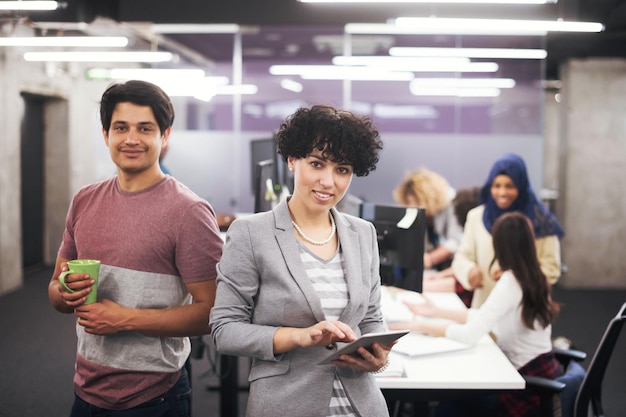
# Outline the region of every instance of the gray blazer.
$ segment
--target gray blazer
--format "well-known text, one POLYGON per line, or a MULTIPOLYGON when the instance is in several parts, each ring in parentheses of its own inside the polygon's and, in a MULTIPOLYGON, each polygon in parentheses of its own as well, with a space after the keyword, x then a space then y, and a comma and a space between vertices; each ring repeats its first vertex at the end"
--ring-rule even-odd
MULTIPOLYGON (((273 335, 280 326, 305 328, 325 319, 320 301, 301 264, 297 242, 286 202, 282 202, 273 210, 238 219, 230 225, 218 270, 216 302, 209 317, 213 342, 220 353, 253 358, 249 379, 250 389, 248 400, 247 415, 257 417, 296 416, 324 417, 327 413, 335 374, 339 375, 348 396, 361 417, 382 417, 388 415, 385 399, 371 374, 317 363, 332 352, 325 347, 298 349, 279 355, 273 354, 273 335)), ((344 258, 344 268, 349 295, 348 304, 339 320, 349 325, 358 335, 384 330, 380 308, 379 256, 375 229, 372 224, 359 218, 343 214, 333 209, 344 258)))

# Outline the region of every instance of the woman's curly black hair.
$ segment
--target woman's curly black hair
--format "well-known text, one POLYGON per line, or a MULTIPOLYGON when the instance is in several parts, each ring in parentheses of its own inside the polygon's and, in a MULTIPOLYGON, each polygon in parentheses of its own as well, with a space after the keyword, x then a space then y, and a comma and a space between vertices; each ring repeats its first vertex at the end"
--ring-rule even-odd
POLYGON ((358 117, 351 112, 338 110, 330 106, 316 105, 309 108, 300 108, 282 123, 275 137, 275 142, 279 153, 286 162, 289 156, 297 158, 304 158, 315 149, 322 151, 324 156, 334 162, 352 165, 354 174, 358 176, 367 176, 369 172, 375 170, 382 144, 379 133, 374 127, 370 117, 358 117))

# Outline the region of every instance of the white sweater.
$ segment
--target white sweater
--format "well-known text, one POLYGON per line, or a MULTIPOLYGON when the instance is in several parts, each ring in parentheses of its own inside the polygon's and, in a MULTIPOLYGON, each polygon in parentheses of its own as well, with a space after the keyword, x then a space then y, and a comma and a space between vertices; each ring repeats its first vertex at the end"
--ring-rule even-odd
POLYGON ((523 324, 521 314, 522 289, 511 271, 506 271, 497 282, 489 296, 481 307, 477 309, 473 308, 469 310, 466 324, 453 324, 447 328, 446 337, 469 344, 473 344, 490 332, 495 336, 496 342, 503 352, 514 366, 518 369, 536 357, 551 350, 551 325, 543 329, 538 322, 534 322, 534 329, 529 329, 523 324))
MULTIPOLYGON (((453 259, 452 266, 455 276, 465 288, 469 290, 468 273, 475 266, 479 267, 483 275, 483 287, 474 289, 471 307, 477 308, 481 306, 492 290, 496 282, 492 277, 492 271, 499 268, 498 262, 491 264, 494 257, 494 253, 492 237, 485 227, 482 218, 485 208, 483 204, 469 211, 467 217, 460 245, 453 259)), ((538 259, 542 270, 550 284, 557 282, 561 271, 560 242, 556 235, 543 237, 535 240, 538 259)))

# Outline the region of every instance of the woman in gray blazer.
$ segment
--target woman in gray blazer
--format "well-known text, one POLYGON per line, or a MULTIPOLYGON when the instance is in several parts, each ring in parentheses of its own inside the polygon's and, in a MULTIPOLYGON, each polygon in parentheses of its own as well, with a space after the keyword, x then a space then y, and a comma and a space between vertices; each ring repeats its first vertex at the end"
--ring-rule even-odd
POLYGON ((218 271, 216 301, 211 313, 210 322, 214 344, 220 353, 252 357, 247 415, 257 417, 296 416, 301 417, 348 416, 379 417, 388 415, 386 403, 372 373, 384 368, 391 346, 372 345, 370 350, 361 347, 357 355, 343 356, 329 365, 319 365, 320 361, 337 349, 337 342, 350 342, 363 334, 385 330, 380 309, 379 259, 376 232, 372 224, 356 217, 340 213, 333 207, 344 196, 354 175, 363 176, 375 168, 382 143, 370 120, 325 105, 300 109, 284 122, 276 136, 277 149, 294 175, 294 193, 270 211, 240 218, 230 225, 218 271))

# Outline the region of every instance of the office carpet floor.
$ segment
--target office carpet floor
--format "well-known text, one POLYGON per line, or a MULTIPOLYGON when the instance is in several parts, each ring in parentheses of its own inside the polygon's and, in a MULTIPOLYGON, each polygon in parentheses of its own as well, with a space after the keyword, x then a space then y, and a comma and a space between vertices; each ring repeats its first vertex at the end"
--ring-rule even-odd
MULTIPOLYGON (((76 338, 73 316, 60 314, 51 307, 47 297, 47 285, 52 271, 49 267, 26 271, 24 285, 19 289, 0 297, 0 417, 67 417, 73 399, 72 380, 76 338)), ((589 356, 583 365, 587 365, 609 321, 626 300, 626 290, 590 290, 568 289, 556 285, 553 298, 562 304, 562 312, 553 327, 553 336, 564 336, 572 340, 576 347, 587 352, 589 356)), ((219 358, 207 347, 200 358, 192 359, 192 384, 193 390, 192 417, 220 417, 219 370, 219 358)), ((626 416, 626 330, 619 341, 605 378, 603 396, 606 416, 626 416)), ((240 390, 237 403, 238 417, 245 415, 247 359, 239 359, 240 390)))

